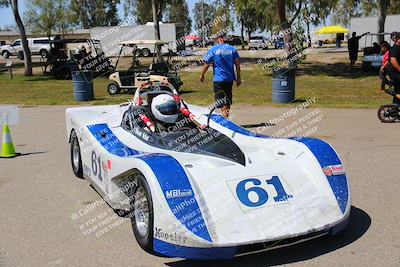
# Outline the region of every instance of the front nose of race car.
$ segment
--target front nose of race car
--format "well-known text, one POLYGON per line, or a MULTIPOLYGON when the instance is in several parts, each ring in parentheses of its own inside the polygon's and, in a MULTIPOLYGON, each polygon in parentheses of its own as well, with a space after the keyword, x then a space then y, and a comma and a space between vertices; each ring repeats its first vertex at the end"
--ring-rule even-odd
POLYGON ((340 160, 335 152, 327 143, 314 139, 303 139, 296 141, 290 141, 292 145, 281 147, 285 155, 278 159, 271 160, 271 157, 265 156, 266 150, 247 154, 253 165, 241 166, 233 165, 221 166, 212 170, 204 168, 199 162, 198 171, 194 165, 190 172, 194 186, 198 195, 199 202, 210 238, 210 246, 219 247, 237 247, 242 245, 286 239, 302 236, 316 232, 338 231, 348 217, 350 210, 350 196, 347 178, 340 160))
POLYGON ((203 156, 197 156, 182 158, 171 173, 172 180, 165 178, 165 184, 161 183, 169 207, 176 221, 158 220, 156 225, 154 248, 157 252, 168 256, 197 259, 211 259, 230 258, 241 252, 243 247, 249 247, 264 248, 292 240, 307 238, 311 235, 318 236, 322 233, 336 232, 342 229, 348 219, 350 210, 350 194, 346 174, 339 158, 335 152, 328 144, 316 139, 300 139, 302 140, 268 141, 264 147, 246 150, 246 164, 242 165, 227 160, 203 156), (167 235, 165 229, 175 229, 167 235), (178 228, 170 227, 173 222, 178 228), (181 236, 180 240, 174 236, 181 236), (177 170, 181 170, 178 176, 177 170))

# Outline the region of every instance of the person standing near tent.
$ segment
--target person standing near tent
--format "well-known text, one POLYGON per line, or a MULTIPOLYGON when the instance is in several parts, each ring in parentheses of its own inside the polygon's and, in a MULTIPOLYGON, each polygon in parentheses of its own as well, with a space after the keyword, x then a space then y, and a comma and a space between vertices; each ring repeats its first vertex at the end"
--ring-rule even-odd
POLYGON ((359 40, 364 36, 370 32, 367 32, 359 36, 356 35, 356 32, 354 32, 353 31, 352 36, 349 40, 348 38, 348 47, 350 63, 349 67, 350 71, 353 67, 356 61, 357 61, 359 48, 359 40))

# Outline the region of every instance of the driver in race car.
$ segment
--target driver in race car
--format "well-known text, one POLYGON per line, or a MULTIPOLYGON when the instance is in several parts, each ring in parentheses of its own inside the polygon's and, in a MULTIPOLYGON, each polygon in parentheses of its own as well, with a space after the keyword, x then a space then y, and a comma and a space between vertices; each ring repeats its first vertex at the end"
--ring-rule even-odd
POLYGON ((197 126, 193 122, 193 116, 187 109, 183 108, 179 109, 180 102, 175 99, 173 95, 165 94, 160 94, 153 98, 151 105, 151 109, 152 117, 154 117, 156 126, 155 128, 160 132, 175 132, 180 130, 183 128, 192 128, 197 126))

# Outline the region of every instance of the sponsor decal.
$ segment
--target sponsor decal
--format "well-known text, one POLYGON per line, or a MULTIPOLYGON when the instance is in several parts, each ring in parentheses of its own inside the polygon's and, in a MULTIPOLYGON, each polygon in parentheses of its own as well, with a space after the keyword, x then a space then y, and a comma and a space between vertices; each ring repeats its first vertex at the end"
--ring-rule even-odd
POLYGON ((191 189, 175 189, 173 190, 169 190, 165 192, 166 198, 171 199, 171 198, 175 198, 191 196, 193 195, 193 193, 191 189))
POLYGON ((185 244, 187 239, 188 238, 179 235, 175 232, 171 233, 165 232, 160 228, 155 227, 154 236, 155 238, 164 240, 169 242, 173 242, 181 244, 185 244))
POLYGON ((92 175, 91 170, 88 166, 84 164, 83 167, 83 171, 86 175, 90 177, 92 175))
POLYGON ((111 170, 111 161, 109 160, 105 161, 101 161, 103 162, 101 163, 105 178, 106 177, 108 177, 108 171, 111 170))
POLYGON ((327 166, 323 168, 323 172, 324 172, 326 176, 330 176, 341 175, 345 174, 345 170, 342 164, 337 164, 339 165, 333 165, 327 166))
POLYGON ((282 204, 291 201, 294 197, 293 192, 289 185, 281 175, 275 174, 268 176, 260 176, 244 179, 244 178, 227 181, 227 184, 231 191, 235 196, 238 201, 240 207, 245 212, 255 208, 265 207, 271 205, 282 204))
POLYGON ((137 127, 135 127, 132 132, 138 137, 144 139, 145 141, 149 141, 150 137, 149 135, 141 130, 141 128, 137 127))

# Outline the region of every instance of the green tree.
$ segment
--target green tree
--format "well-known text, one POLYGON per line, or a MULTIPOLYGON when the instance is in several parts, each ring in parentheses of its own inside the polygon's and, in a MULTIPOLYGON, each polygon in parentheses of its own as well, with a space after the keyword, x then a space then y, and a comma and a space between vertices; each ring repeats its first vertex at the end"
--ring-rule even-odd
MULTIPOLYGON (((124 3, 125 17, 129 16, 130 14, 134 14, 136 18, 136 23, 140 25, 145 24, 153 21, 152 4, 152 0, 126 0, 124 3)), ((166 10, 167 5, 172 1, 170 0, 154 0, 155 2, 156 15, 159 21, 161 21, 164 14, 166 10)))
POLYGON ((43 34, 50 38, 54 32, 65 33, 69 25, 67 12, 68 12, 68 1, 58 0, 55 1, 51 0, 33 0, 27 3, 27 11, 25 12, 26 24, 29 30, 34 33, 43 34))
POLYGON ((118 17, 116 5, 120 3, 120 0, 71 0, 70 11, 70 21, 76 26, 84 28, 96 27, 105 26, 113 26, 118 25, 119 20, 118 17))
POLYGON ((311 47, 311 36, 310 27, 311 25, 316 26, 320 24, 325 21, 330 14, 332 9, 336 5, 337 0, 304 0, 304 6, 301 12, 301 18, 304 22, 306 26, 308 47, 311 47))
MULTIPOLYGON (((384 32, 385 28, 386 16, 392 14, 396 14, 400 12, 400 1, 396 0, 338 0, 336 10, 333 17, 334 18, 334 22, 338 22, 348 26, 350 21, 350 17, 369 16, 378 16, 378 22, 376 32, 384 32)), ((384 36, 378 36, 378 42, 383 41, 384 36)))
POLYGON ((106 2, 105 0, 106 18, 106 24, 110 26, 115 26, 119 24, 120 20, 118 14, 117 4, 121 3, 120 2, 120 0, 116 1, 117 0, 107 0, 106 2))
POLYGON ((351 17, 356 17, 361 15, 361 13, 358 5, 359 1, 360 0, 338 0, 335 6, 334 11, 332 15, 332 22, 335 24, 341 24, 348 27, 349 26, 351 17))
POLYGON ((28 44, 24 25, 19 13, 18 6, 18 1, 16 0, 0 0, 0 7, 7 7, 11 6, 15 21, 17 25, 20 36, 23 49, 24 57, 24 64, 25 70, 24 72, 25 76, 32 76, 32 66, 31 53, 28 44))
POLYGON ((244 41, 244 30, 248 31, 247 32, 248 38, 250 41, 251 34, 259 28, 265 29, 267 27, 264 25, 268 24, 267 20, 271 19, 270 14, 263 13, 267 10, 266 5, 268 5, 268 1, 256 1, 238 0, 234 0, 233 2, 236 15, 241 26, 241 37, 244 41))
POLYGON ((214 18, 215 11, 215 7, 214 6, 204 2, 204 0, 201 1, 196 3, 193 10, 195 23, 194 26, 197 32, 202 35, 203 42, 205 41, 206 37, 210 36, 211 32, 211 24, 214 18))
POLYGON ((214 23, 212 23, 211 34, 215 34, 222 31, 225 31, 225 33, 229 30, 233 30, 233 23, 230 14, 230 10, 229 6, 221 4, 218 4, 215 10, 214 17, 214 23))
POLYGON ((189 15, 188 5, 187 4, 185 0, 173 0, 167 5, 166 20, 167 22, 176 23, 182 23, 184 26, 185 35, 190 34, 192 27, 192 20, 189 15))
MULTIPOLYGON (((286 11, 288 7, 288 2, 285 0, 277 0, 276 10, 277 10, 278 15, 279 19, 280 27, 284 34, 284 39, 287 52, 288 62, 288 67, 290 68, 295 66, 296 62, 297 61, 293 61, 290 59, 295 56, 293 52, 293 43, 292 24, 296 18, 297 18, 300 13, 302 7, 303 1, 299 0, 296 7, 294 12, 290 19, 287 19, 287 15, 286 11)), ((289 4, 293 7, 296 3, 293 2, 289 4)))

